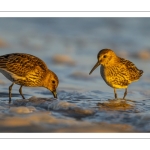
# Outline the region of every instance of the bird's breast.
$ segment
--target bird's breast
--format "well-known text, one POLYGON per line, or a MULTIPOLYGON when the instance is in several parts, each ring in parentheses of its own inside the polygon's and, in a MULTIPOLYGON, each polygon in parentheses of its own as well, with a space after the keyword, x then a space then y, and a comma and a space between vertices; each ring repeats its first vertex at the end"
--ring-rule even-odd
POLYGON ((129 84, 128 80, 125 76, 125 75, 121 73, 118 69, 119 68, 113 67, 107 67, 107 68, 103 66, 101 66, 100 72, 102 77, 106 83, 108 85, 113 88, 127 88, 128 84, 129 84))

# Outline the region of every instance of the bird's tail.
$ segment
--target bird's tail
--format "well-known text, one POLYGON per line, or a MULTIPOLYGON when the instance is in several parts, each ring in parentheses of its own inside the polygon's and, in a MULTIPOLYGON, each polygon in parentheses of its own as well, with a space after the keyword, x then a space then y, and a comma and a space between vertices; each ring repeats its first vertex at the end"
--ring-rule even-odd
POLYGON ((6 68, 7 59, 4 58, 6 57, 0 56, 0 68, 6 68))
POLYGON ((144 70, 139 70, 140 72, 141 77, 142 76, 144 72, 142 71, 144 70))

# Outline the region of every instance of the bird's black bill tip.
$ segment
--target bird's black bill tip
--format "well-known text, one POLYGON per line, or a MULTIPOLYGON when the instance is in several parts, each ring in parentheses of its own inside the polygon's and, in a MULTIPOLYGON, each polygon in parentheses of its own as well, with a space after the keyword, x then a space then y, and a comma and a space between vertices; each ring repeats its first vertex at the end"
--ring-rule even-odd
POLYGON ((90 75, 93 71, 92 69, 89 74, 90 75))
POLYGON ((100 64, 101 63, 97 62, 92 69, 89 74, 90 75, 100 64))
POLYGON ((58 92, 54 91, 52 93, 55 99, 56 97, 57 99, 57 93, 58 92))

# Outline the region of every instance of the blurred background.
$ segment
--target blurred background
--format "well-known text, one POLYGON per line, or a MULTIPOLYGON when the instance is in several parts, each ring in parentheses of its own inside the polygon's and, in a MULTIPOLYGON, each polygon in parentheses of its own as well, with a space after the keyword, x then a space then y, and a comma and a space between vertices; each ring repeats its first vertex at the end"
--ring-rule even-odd
MULTIPOLYGON (((48 65, 48 67, 56 72, 61 80, 68 78, 64 83, 63 80, 60 85, 60 88, 67 85, 71 88, 75 88, 79 85, 86 89, 86 87, 79 84, 82 82, 75 83, 71 83, 75 78, 79 78, 83 77, 84 79, 91 78, 98 73, 99 75, 99 71, 95 71, 97 73, 93 73, 90 78, 88 74, 97 60, 97 54, 100 50, 104 48, 108 48, 112 49, 121 57, 128 59, 136 59, 144 61, 149 61, 150 57, 150 44, 149 40, 150 32, 150 18, 0 18, 0 55, 8 53, 13 53, 17 52, 26 53, 32 54, 37 56, 44 60, 48 65), (71 75, 68 77, 68 73, 71 75)), ((140 64, 136 67, 140 68, 140 64)), ((147 68, 143 68, 144 70, 147 68)))
MULTIPOLYGON (((150 18, 93 18, 87 17, 89 18, 0 18, 0 56, 9 53, 28 53, 36 56, 42 59, 47 64, 49 69, 53 71, 58 75, 60 82, 58 89, 58 96, 60 100, 77 105, 78 107, 87 109, 92 108, 93 112, 92 117, 87 116, 83 119, 79 116, 81 122, 87 121, 91 123, 94 122, 103 122, 128 124, 135 128, 128 131, 148 131, 149 124, 140 129, 141 123, 137 122, 139 119, 139 113, 136 117, 137 112, 148 113, 149 107, 149 103, 148 99, 150 95, 149 91, 150 79, 150 71, 149 67, 150 57, 150 18), (142 78, 137 82, 133 83, 129 87, 127 98, 133 100, 137 101, 136 106, 130 110, 118 110, 125 112, 118 116, 118 112, 114 111, 110 113, 103 111, 97 107, 97 103, 101 101, 103 102, 114 97, 112 88, 107 86, 101 77, 98 68, 89 76, 89 72, 97 61, 97 53, 104 48, 109 48, 114 50, 118 56, 131 60, 138 68, 144 71, 142 78), (147 100, 146 106, 143 106, 142 100, 147 100), (134 120, 131 119, 134 115, 134 120)), ((1 112, 5 117, 5 112, 1 110, 11 113, 14 111, 14 117, 17 110, 11 110, 7 110, 8 94, 8 87, 12 83, 1 74, 0 75, 0 84, 1 112)), ((23 87, 23 92, 26 98, 29 98, 33 96, 40 97, 44 97, 48 98, 52 96, 50 92, 42 88, 31 88, 23 87)), ((18 91, 19 86, 15 85, 12 91, 14 100, 21 98, 18 91)), ((66 118, 66 115, 54 111, 53 116, 57 118, 66 118)), ((118 90, 119 97, 123 97, 124 90, 118 90)), ((114 127, 111 131, 118 132, 122 129, 122 125, 119 130, 114 127)), ((56 130, 52 132, 62 132, 65 130, 56 130)), ((108 125, 108 129, 103 131, 107 131, 111 128, 108 125)), ((85 132, 92 131, 88 128, 85 132)), ((98 130, 93 130, 96 132, 102 132, 98 130)), ((122 131, 127 132, 126 128, 122 131)), ((74 118, 75 114, 70 117, 74 118)), ((71 132, 76 130, 68 130, 71 132)), ((77 131, 82 132, 82 129, 77 131)), ((37 111, 37 108, 33 109, 37 111)), ((45 131, 49 131, 47 128, 45 131)), ((143 114, 141 116, 143 119, 143 114)))

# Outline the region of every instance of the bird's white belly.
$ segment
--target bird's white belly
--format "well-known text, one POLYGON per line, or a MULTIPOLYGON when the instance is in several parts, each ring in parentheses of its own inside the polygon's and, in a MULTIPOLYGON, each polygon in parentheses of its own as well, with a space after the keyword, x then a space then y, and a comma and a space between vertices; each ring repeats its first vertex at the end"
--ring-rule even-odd
POLYGON ((0 72, 9 80, 15 83, 18 79, 22 79, 22 77, 16 75, 11 72, 4 70, 6 69, 1 69, 0 67, 0 72))

